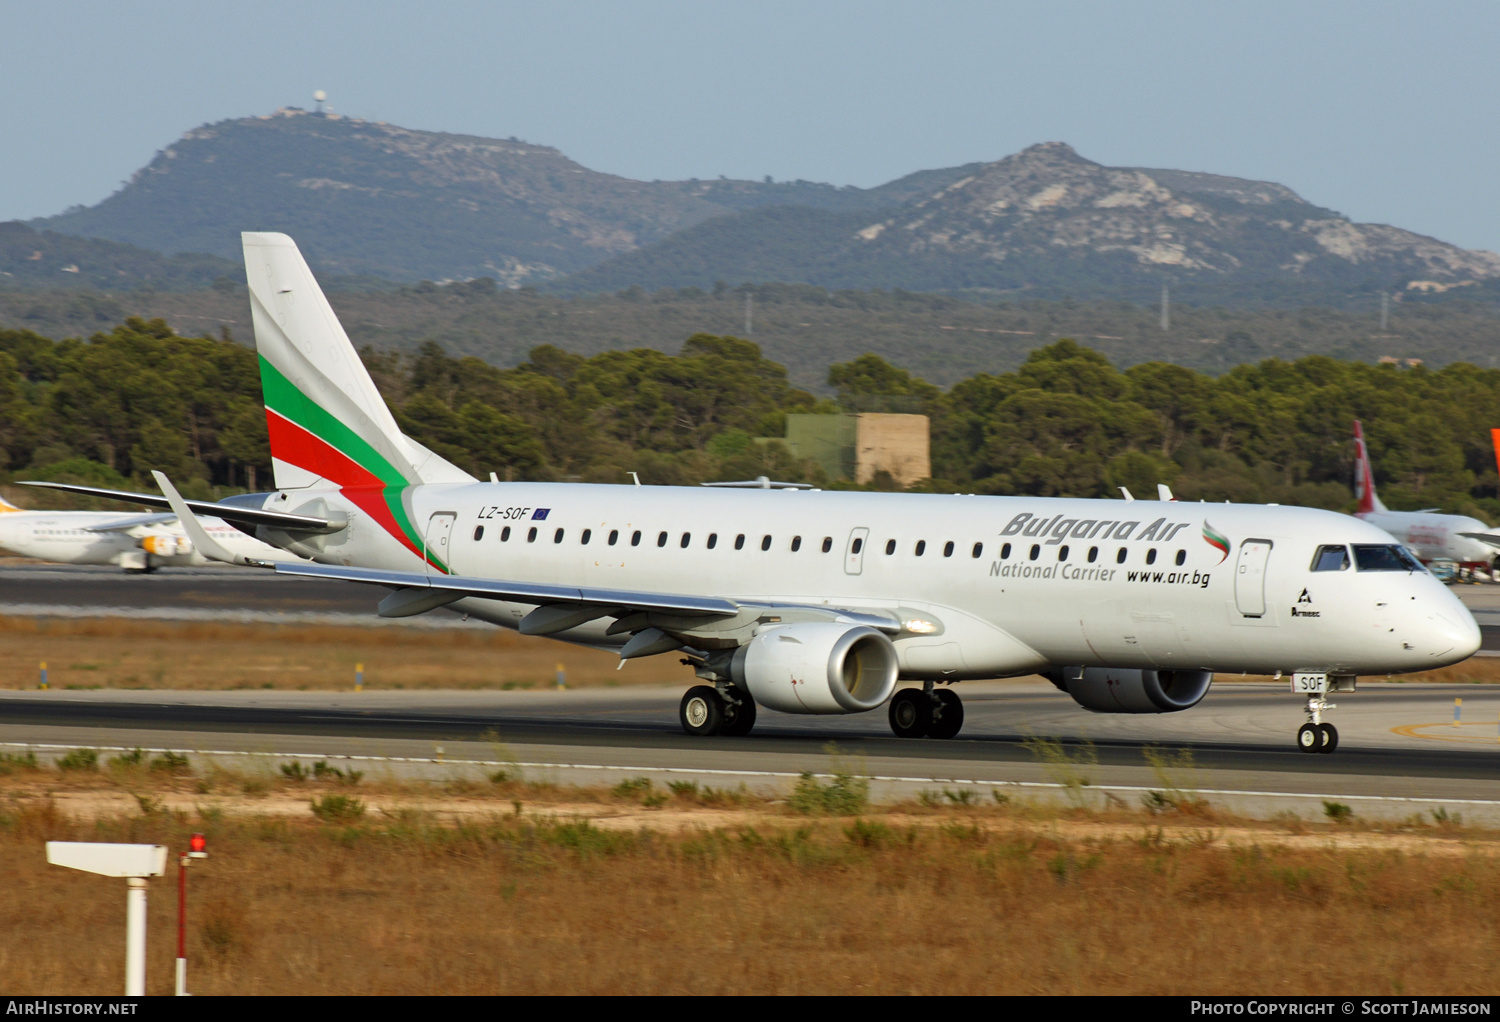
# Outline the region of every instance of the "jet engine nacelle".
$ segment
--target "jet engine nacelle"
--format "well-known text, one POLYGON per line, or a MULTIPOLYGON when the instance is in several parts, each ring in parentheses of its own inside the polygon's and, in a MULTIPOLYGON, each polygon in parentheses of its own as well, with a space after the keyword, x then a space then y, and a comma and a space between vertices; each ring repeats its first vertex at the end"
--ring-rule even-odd
POLYGON ((194 546, 186 536, 175 536, 167 534, 153 534, 145 537, 141 540, 141 545, 148 553, 161 557, 185 556, 191 554, 194 546))
POLYGON ((779 711, 806 714, 843 714, 872 710, 883 704, 894 692, 899 668, 897 651, 889 638, 873 628, 830 622, 806 622, 783 625, 761 632, 735 652, 731 665, 732 680, 746 688, 757 704, 779 711))
POLYGON ((1084 668, 1066 668, 1049 673, 1050 680, 1085 708, 1102 713, 1153 713, 1176 712, 1194 707, 1207 694, 1214 673, 1202 670, 1145 670, 1088 667, 1084 668))

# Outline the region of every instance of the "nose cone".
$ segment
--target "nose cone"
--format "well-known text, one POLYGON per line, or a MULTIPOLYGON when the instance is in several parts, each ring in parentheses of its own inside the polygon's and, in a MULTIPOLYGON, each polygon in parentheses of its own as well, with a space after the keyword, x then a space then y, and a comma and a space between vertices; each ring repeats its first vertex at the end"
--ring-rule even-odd
POLYGON ((1471 656, 1481 648, 1482 640, 1480 628, 1470 612, 1454 597, 1451 604, 1430 615, 1425 637, 1434 666, 1444 666, 1460 662, 1471 656))

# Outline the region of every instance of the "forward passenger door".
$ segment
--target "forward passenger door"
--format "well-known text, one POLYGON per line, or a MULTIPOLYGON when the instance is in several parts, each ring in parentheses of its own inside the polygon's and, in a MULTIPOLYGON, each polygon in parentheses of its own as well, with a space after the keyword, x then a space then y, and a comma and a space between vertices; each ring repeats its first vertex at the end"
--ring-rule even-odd
POLYGON ((1235 575, 1235 594, 1236 606, 1244 617, 1261 617, 1266 613, 1265 590, 1265 576, 1268 557, 1273 545, 1270 540, 1258 539, 1246 539, 1240 546, 1235 575))

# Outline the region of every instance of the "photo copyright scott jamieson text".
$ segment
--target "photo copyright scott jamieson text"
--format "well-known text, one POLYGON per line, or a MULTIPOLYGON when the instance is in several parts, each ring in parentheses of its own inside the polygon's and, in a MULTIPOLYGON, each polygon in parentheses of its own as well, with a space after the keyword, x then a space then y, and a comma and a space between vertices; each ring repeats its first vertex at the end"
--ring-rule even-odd
POLYGON ((1189 1014, 1216 1016, 1239 1015, 1390 1016, 1447 1015, 1476 1015, 1487 1016, 1491 1014, 1491 1002, 1441 999, 1392 999, 1330 1000, 1191 1000, 1189 1014))

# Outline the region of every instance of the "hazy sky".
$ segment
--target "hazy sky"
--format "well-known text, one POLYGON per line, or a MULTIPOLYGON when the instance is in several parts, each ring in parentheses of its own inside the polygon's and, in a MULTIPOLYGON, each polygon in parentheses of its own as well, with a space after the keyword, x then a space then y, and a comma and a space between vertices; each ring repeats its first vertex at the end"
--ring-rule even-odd
POLYGON ((268 0, 246 3, 0 1, 0 220, 46 215, 99 201, 182 132, 204 122, 311 104, 313 89, 327 89, 335 111, 414 127, 523 139, 553 146, 592 169, 643 179, 764 175, 870 186, 914 170, 1002 157, 1037 141, 1062 140, 1104 164, 1182 168, 1276 181, 1358 220, 1391 223, 1463 245, 1500 251, 1496 164, 1500 151, 1500 3, 1273 2, 977 3, 828 0, 721 2, 350 3, 268 0))

